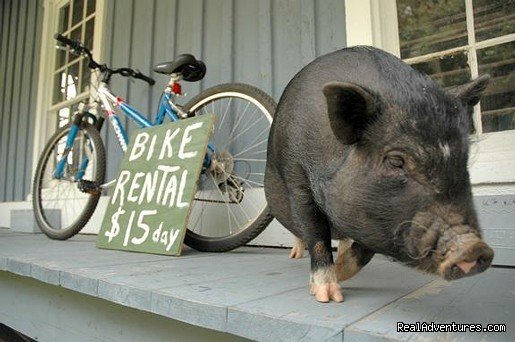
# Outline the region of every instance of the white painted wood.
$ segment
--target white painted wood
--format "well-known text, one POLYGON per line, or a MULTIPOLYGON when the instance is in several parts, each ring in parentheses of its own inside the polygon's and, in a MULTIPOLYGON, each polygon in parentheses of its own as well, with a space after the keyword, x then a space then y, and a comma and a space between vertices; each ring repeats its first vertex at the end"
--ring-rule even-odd
POLYGON ((400 48, 397 15, 396 13, 397 9, 396 0, 372 0, 371 4, 372 14, 372 26, 374 46, 378 47, 399 57, 400 57, 400 48))
POLYGON ((0 202, 0 227, 4 227, 8 228, 11 227, 11 211, 16 210, 23 210, 32 209, 32 202, 26 201, 22 201, 18 202, 0 202))
POLYGON ((36 169, 38 159, 47 138, 47 122, 45 116, 47 106, 48 107, 50 99, 49 92, 51 87, 48 87, 51 64, 51 55, 48 51, 51 44, 53 28, 55 27, 56 15, 55 11, 56 1, 52 0, 45 0, 43 4, 44 13, 43 14, 43 23, 41 43, 41 49, 39 65, 39 71, 36 104, 35 122, 34 143, 32 162, 32 170, 36 169))
POLYGON ((505 131, 501 132, 491 133, 481 135, 478 141, 471 146, 471 153, 469 163, 472 184, 515 183, 515 131, 505 131))
MULTIPOLYGON (((44 10, 41 46, 36 104, 34 144, 32 159, 32 170, 36 169, 37 163, 41 152, 45 145, 47 140, 54 131, 56 117, 47 113, 51 107, 52 91, 52 67, 55 62, 55 41, 53 37, 54 33, 57 32, 58 18, 58 10, 70 0, 44 0, 43 5, 44 10)), ((94 37, 93 48, 93 57, 98 60, 102 60, 104 52, 104 44, 101 43, 106 39, 104 27, 107 17, 106 4, 106 0, 96 0, 94 37)), ((71 100, 75 103, 77 100, 87 98, 87 94, 71 100)), ((51 109, 55 109, 61 106, 59 106, 51 109)), ((69 104, 70 100, 65 103, 69 104)))
POLYGON ((377 47, 389 52, 397 56, 401 55, 400 54, 396 8, 396 0, 346 0, 345 3, 347 46, 362 45, 369 45, 377 47))
POLYGON ((511 195, 515 194, 515 184, 483 184, 481 185, 477 185, 472 187, 473 195, 476 196, 503 195, 511 195))
POLYGON ((372 16, 372 7, 371 0, 345 0, 346 34, 347 46, 362 45, 374 45, 374 38, 372 16))

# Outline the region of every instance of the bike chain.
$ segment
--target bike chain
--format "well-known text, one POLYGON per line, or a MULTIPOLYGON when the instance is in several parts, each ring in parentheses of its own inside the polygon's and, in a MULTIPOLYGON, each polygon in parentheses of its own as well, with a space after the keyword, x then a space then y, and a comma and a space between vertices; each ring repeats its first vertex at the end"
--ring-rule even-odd
POLYGON ((227 201, 212 200, 208 199, 194 198, 194 200, 199 201, 213 203, 218 203, 233 204, 237 204, 239 203, 235 201, 225 202, 227 201))

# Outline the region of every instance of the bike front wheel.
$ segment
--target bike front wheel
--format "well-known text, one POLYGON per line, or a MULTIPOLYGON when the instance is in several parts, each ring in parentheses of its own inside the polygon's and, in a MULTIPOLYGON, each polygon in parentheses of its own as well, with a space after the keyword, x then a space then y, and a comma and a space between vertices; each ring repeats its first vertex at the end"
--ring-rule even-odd
POLYGON ((99 133, 95 127, 87 123, 83 122, 80 127, 70 149, 65 149, 69 133, 71 128, 71 124, 61 127, 50 139, 44 149, 38 163, 35 174, 32 191, 33 207, 36 220, 41 230, 51 239, 65 240, 75 235, 86 225, 94 211, 100 197, 98 185, 104 183, 105 171, 105 150, 99 133), (66 158, 63 170, 58 176, 56 172, 57 165, 62 158, 66 158), (89 192, 83 190, 89 186, 89 192))
POLYGON ((192 115, 214 114, 216 118, 209 144, 211 165, 201 173, 189 218, 185 239, 187 245, 200 251, 217 252, 228 251, 248 243, 263 231, 272 219, 264 194, 264 176, 266 160, 268 136, 276 104, 272 98, 257 88, 244 84, 233 83, 215 86, 201 93, 184 106, 184 110, 192 115))

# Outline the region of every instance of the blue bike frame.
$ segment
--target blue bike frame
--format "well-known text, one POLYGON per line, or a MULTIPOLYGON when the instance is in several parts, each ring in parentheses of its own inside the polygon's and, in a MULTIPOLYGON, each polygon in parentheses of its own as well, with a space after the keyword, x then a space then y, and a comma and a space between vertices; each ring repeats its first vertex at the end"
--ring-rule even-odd
MULTIPOLYGON (((120 107, 123 113, 136 123, 142 128, 151 127, 162 124, 166 116, 173 122, 180 120, 178 113, 171 105, 173 98, 172 92, 170 86, 167 86, 161 97, 158 109, 153 123, 147 119, 140 113, 121 99, 114 96, 109 90, 107 84, 102 83, 98 89, 98 94, 120 145, 125 153, 128 143, 128 138, 125 130, 114 110, 114 106, 120 107)), ((79 113, 76 119, 74 119, 67 137, 65 148, 62 157, 57 164, 53 176, 58 179, 63 178, 68 153, 70 152, 80 127, 84 113, 79 113)), ((84 176, 85 171, 90 160, 85 156, 75 177, 76 181, 81 180, 84 176)), ((207 152, 204 161, 204 167, 209 167, 211 163, 211 158, 207 152)), ((214 146, 208 143, 208 152, 214 153, 214 146)), ((95 117, 88 113, 90 117, 95 117)))

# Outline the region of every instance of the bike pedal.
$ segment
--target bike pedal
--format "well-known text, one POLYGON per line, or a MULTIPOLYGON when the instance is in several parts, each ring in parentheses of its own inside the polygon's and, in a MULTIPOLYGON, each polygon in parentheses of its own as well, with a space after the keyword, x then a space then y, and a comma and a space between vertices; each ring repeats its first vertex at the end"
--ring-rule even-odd
POLYGON ((78 184, 78 187, 81 192, 87 193, 93 195, 100 195, 102 190, 102 189, 98 183, 92 181, 84 180, 80 180, 78 184))

